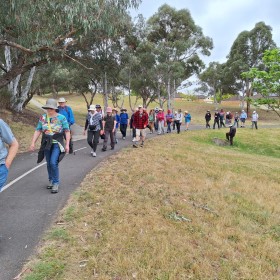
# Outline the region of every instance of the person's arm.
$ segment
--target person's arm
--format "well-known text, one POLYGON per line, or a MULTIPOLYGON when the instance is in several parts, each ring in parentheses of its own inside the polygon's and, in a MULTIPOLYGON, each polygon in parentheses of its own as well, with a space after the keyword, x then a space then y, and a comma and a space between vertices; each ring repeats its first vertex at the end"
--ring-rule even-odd
POLYGON ((13 142, 9 145, 9 149, 7 157, 5 161, 5 164, 8 169, 9 169, 12 163, 12 162, 16 155, 19 147, 19 145, 16 139, 14 138, 13 142))
POLYGON ((75 120, 73 112, 71 108, 69 107, 68 106, 69 112, 69 124, 72 125, 75 123, 75 120))
POLYGON ((86 120, 84 128, 84 133, 83 134, 85 135, 88 127, 89 121, 88 123, 88 118, 86 118, 86 120))
POLYGON ((114 122, 114 126, 112 131, 115 132, 117 122, 115 118, 114 122))
POLYGON ((41 134, 42 131, 40 130, 36 130, 34 133, 31 143, 29 150, 32 151, 36 150, 35 149, 35 144, 37 140, 41 134))
POLYGON ((102 123, 102 130, 100 132, 101 136, 104 132, 105 126, 105 122, 103 118, 102 123))
POLYGON ((69 149, 70 137, 71 137, 70 134, 70 130, 66 130, 65 133, 66 138, 65 136, 66 140, 65 147, 65 152, 68 153, 69 153, 69 149))

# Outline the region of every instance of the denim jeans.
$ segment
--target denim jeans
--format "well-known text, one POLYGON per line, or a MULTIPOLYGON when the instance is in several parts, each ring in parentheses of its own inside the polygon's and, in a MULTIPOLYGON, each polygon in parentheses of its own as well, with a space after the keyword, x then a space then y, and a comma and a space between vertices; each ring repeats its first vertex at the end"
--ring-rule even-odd
POLYGON ((167 132, 171 133, 171 122, 167 122, 167 132))
POLYGON ((45 148, 45 154, 47 165, 47 166, 49 181, 51 181, 53 185, 58 184, 59 184, 59 168, 58 163, 60 152, 59 144, 53 143, 50 150, 46 150, 45 148))
POLYGON ((8 170, 5 164, 1 164, 0 167, 0 192, 1 190, 1 189, 4 185, 7 179, 8 175, 8 170))

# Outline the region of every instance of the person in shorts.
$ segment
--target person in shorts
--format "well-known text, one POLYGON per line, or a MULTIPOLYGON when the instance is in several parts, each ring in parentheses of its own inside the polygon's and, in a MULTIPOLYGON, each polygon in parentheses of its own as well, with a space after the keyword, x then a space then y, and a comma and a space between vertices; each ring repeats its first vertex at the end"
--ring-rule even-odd
POLYGON ((138 106, 138 111, 135 112, 133 122, 133 126, 136 130, 136 140, 133 145, 134 148, 138 148, 138 141, 142 140, 140 146, 143 147, 146 136, 146 132, 145 130, 148 124, 148 116, 147 112, 143 110, 143 106, 141 105, 138 106))

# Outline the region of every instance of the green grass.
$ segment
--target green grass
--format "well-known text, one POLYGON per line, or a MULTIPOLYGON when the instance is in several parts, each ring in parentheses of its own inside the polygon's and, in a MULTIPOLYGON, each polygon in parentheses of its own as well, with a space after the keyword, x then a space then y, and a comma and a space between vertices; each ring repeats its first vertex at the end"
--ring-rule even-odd
MULTIPOLYGON (((257 155, 268 156, 278 158, 280 158, 280 144, 279 140, 280 134, 280 129, 278 128, 270 129, 272 128, 261 128, 258 130, 253 130, 248 128, 242 129, 241 128, 237 130, 236 135, 234 139, 234 143, 233 147, 226 146, 219 149, 233 150, 237 152, 246 153, 257 155)), ((224 128, 219 130, 204 130, 199 132, 195 132, 191 134, 191 139, 192 139, 201 143, 212 146, 215 145, 211 140, 216 137, 222 139, 226 139, 224 134, 230 130, 228 128, 224 128)))

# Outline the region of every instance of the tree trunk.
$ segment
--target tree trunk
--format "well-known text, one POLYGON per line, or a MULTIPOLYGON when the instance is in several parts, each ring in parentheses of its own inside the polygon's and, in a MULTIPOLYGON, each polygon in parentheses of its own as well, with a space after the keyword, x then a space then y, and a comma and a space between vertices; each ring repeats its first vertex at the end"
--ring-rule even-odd
POLYGON ((24 89, 23 90, 20 96, 17 96, 16 101, 13 105, 12 109, 13 108, 16 112, 21 112, 23 110, 23 106, 28 98, 28 94, 30 90, 33 79, 35 73, 36 67, 33 67, 30 72, 29 75, 27 82, 24 89))
POLYGON ((104 79, 103 92, 103 97, 104 107, 104 111, 105 113, 108 106, 108 100, 107 85, 107 72, 105 71, 104 75, 104 79))
POLYGON ((167 109, 171 109, 171 89, 170 80, 170 76, 168 76, 167 93, 168 91, 168 100, 167 109))

